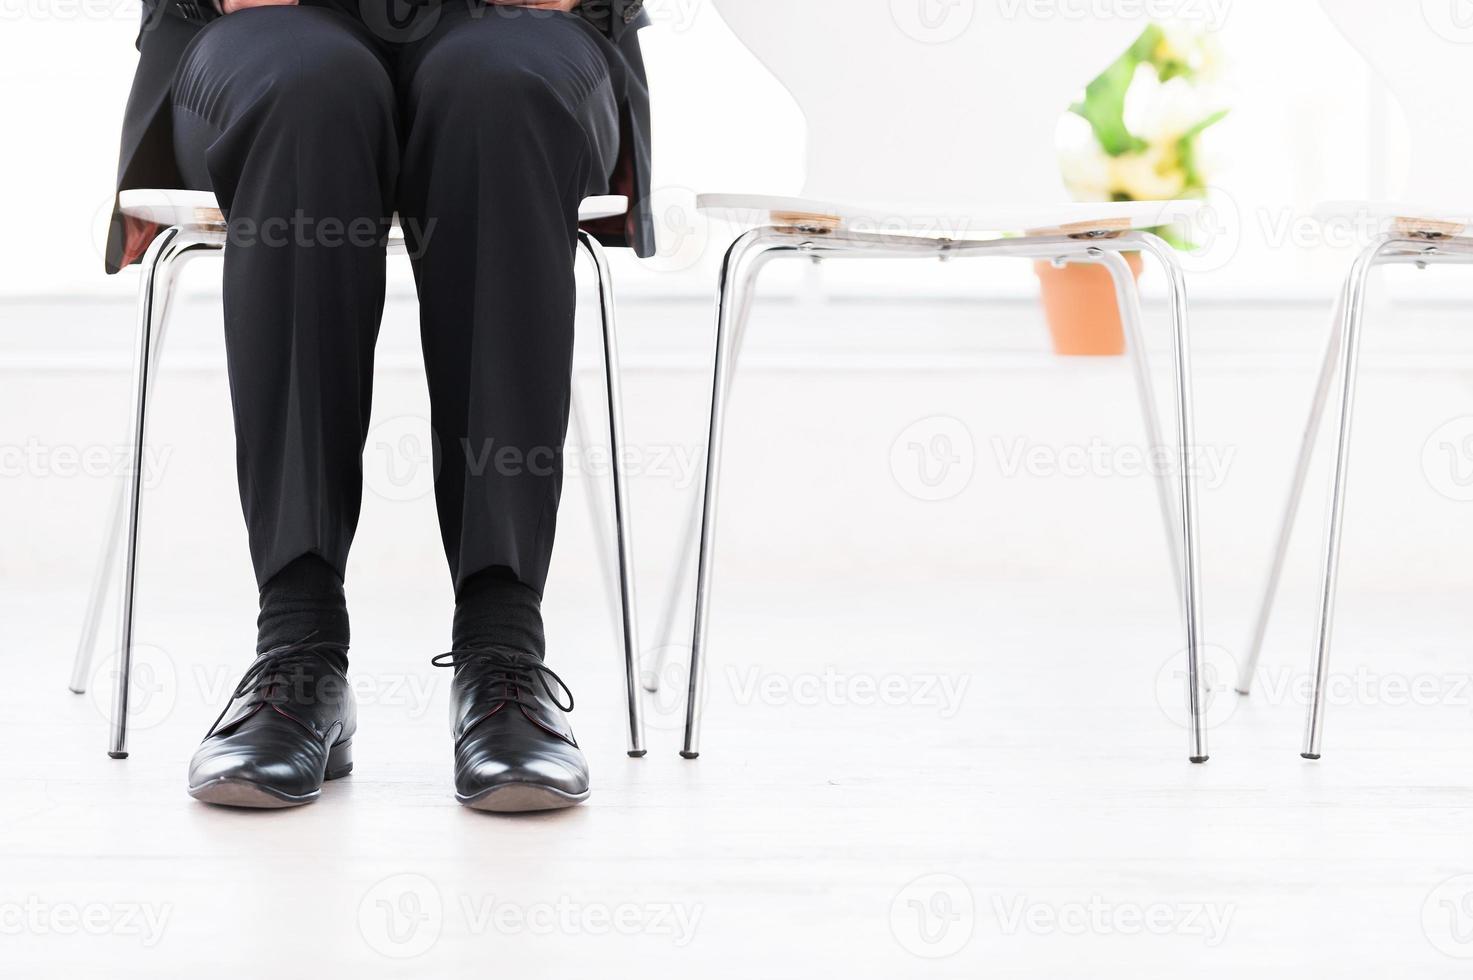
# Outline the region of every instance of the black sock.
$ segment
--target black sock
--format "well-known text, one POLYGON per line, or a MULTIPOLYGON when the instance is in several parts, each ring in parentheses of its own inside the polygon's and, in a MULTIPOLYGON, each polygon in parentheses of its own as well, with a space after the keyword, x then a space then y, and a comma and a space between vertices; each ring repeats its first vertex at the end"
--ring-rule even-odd
POLYGON ((257 653, 298 643, 328 644, 341 646, 343 653, 327 653, 324 657, 340 670, 346 671, 350 632, 342 579, 328 563, 316 555, 309 554, 296 559, 271 578, 261 590, 257 653))
POLYGON ((521 583, 508 568, 489 568, 468 578, 457 593, 452 635, 452 649, 458 651, 500 646, 514 648, 543 659, 545 654, 545 638, 538 593, 521 583))

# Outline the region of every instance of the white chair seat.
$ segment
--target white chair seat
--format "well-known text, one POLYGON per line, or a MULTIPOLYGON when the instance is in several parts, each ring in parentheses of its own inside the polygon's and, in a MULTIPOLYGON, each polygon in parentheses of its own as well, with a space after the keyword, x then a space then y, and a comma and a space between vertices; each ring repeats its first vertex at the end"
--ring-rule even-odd
POLYGON ((1368 201, 1343 200, 1323 202, 1314 209, 1313 218, 1324 225, 1344 222, 1365 223, 1368 235, 1389 231, 1435 231, 1449 235, 1460 235, 1473 225, 1473 205, 1466 206, 1417 204, 1404 201, 1368 201))
POLYGON ((935 204, 838 203, 807 198, 733 194, 701 194, 696 201, 700 211, 741 224, 781 223, 799 217, 851 231, 885 233, 961 239, 994 237, 1000 234, 1049 230, 1131 230, 1152 228, 1192 219, 1204 208, 1204 202, 1191 200, 1148 202, 1027 204, 1023 203, 947 206, 935 204))
MULTIPOLYGON (((165 226, 204 227, 218 227, 224 224, 223 218, 214 193, 171 189, 137 189, 123 191, 120 196, 120 209, 125 215, 165 226)), ((592 196, 581 203, 579 214, 580 223, 620 216, 628 212, 628 200, 624 195, 592 196)), ((398 220, 396 215, 395 226, 397 230, 398 220)))

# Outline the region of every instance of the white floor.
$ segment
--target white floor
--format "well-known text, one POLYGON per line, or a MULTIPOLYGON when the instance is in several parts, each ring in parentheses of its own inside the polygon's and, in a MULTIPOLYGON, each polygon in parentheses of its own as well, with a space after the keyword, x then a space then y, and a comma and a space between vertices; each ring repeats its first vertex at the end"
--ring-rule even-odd
MULTIPOLYGON (((1213 643, 1212 762, 1189 766, 1175 671, 1181 643, 1151 481, 1132 466, 1141 431, 1125 364, 1060 362, 1038 352, 1041 329, 1027 305, 772 304, 753 336, 753 361, 733 413, 705 753, 697 763, 678 759, 681 671, 649 702, 650 756, 624 757, 617 657, 580 476, 572 478, 548 610, 554 663, 579 695, 574 723, 593 760, 593 800, 566 813, 506 820, 463 810, 451 798, 444 680, 427 663, 443 647, 450 605, 429 498, 412 467, 424 400, 401 307, 387 327, 363 524, 349 576, 363 717, 355 773, 301 812, 237 813, 195 805, 182 791, 186 761, 249 656, 253 597, 234 492, 228 407, 213 313, 187 304, 160 387, 140 605, 138 725, 127 762, 105 758, 104 696, 66 693, 71 654, 111 482, 102 456, 121 438, 127 340, 116 309, 7 307, 6 320, 63 322, 51 340, 0 357, 0 542, 0 976, 665 976, 1205 976, 1466 977, 1473 951, 1473 664, 1469 641, 1473 504, 1460 501, 1468 449, 1444 423, 1472 414, 1470 349, 1450 309, 1388 310, 1369 347, 1325 759, 1298 759, 1323 489, 1315 482, 1255 698, 1231 695, 1324 319, 1305 306, 1208 307, 1197 316, 1208 639, 1213 643), (962 470, 920 476, 910 446, 962 470)), ((646 645, 682 657, 686 637, 656 635, 693 460, 699 460, 703 307, 636 303, 626 314, 631 432, 640 452, 636 494, 646 645)))

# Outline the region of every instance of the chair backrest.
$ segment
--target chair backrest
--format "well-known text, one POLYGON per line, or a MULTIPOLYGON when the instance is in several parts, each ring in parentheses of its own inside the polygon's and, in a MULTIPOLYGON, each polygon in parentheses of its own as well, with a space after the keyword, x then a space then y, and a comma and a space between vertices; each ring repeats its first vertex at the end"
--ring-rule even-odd
MULTIPOLYGON (((1088 82, 1119 56, 1146 25, 1147 19, 1102 9, 1111 5, 1007 0, 715 0, 715 6, 737 36, 793 95, 808 124, 806 196, 829 200, 930 201, 969 203, 1055 202, 1067 199, 1055 152, 1059 119, 1088 82)), ((1126 11, 1150 5, 1115 4, 1126 11)))
POLYGON ((1411 165, 1404 195, 1414 203, 1438 204, 1446 201, 1455 205, 1473 200, 1469 187, 1469 167, 1473 160, 1473 111, 1463 99, 1473 90, 1473 23, 1466 0, 1319 0, 1327 15, 1382 79, 1405 111, 1410 127, 1411 165))

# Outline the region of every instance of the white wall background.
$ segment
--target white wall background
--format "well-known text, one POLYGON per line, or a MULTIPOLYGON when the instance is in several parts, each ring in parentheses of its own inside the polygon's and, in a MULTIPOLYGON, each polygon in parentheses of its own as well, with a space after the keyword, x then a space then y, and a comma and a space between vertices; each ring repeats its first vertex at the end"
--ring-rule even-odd
MULTIPOLYGON (((1380 146, 1398 147, 1394 113, 1388 114, 1359 58, 1329 25, 1313 0, 1252 3, 1230 2, 1220 35, 1231 65, 1233 117, 1218 132, 1214 145, 1224 164, 1217 178, 1224 221, 1236 222, 1238 245, 1195 270, 1198 293, 1324 294, 1344 269, 1344 249, 1321 249, 1305 218, 1317 199, 1375 194, 1386 179, 1380 146), (1368 120, 1391 119, 1391 134, 1376 133, 1368 120)), ((7 234, 0 237, 0 296, 124 295, 133 288, 127 277, 110 281, 101 275, 99 242, 115 166, 117 132, 136 55, 131 45, 138 14, 135 0, 0 0, 0 185, 6 189, 7 234)), ((709 288, 726 229, 706 229, 689 208, 695 190, 795 190, 801 182, 801 119, 789 98, 736 43, 706 0, 650 0, 655 22, 645 39, 656 99, 657 175, 663 244, 659 259, 623 263, 625 289, 690 293, 709 288)), ((862 287, 955 290, 1028 288, 1024 267, 988 271, 986 287, 953 271, 905 263, 886 268, 864 267, 862 287)), ((860 273, 836 268, 824 274, 842 280, 860 273)))

